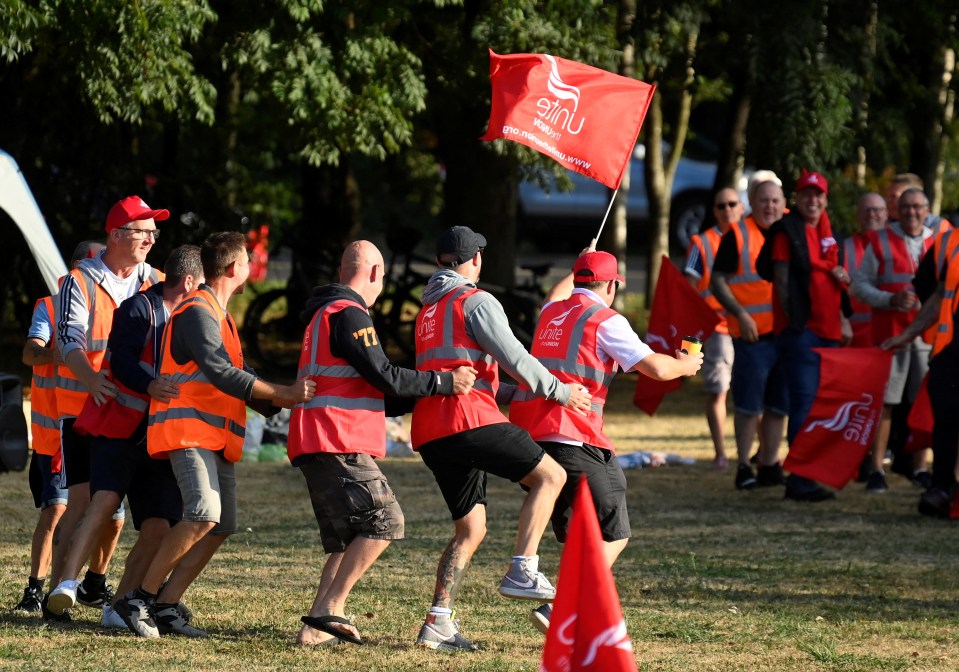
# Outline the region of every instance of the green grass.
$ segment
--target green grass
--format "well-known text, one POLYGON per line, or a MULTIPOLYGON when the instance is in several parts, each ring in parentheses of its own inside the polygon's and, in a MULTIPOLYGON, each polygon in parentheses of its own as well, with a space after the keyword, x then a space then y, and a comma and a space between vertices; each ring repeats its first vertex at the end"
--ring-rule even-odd
MULTIPOLYGON (((925 519, 914 512, 918 491, 904 480, 892 476, 886 496, 868 496, 853 483, 835 501, 806 506, 782 500, 782 489, 735 492, 732 472, 713 472, 701 394, 695 383, 667 400, 655 419, 643 417, 629 405, 635 375, 618 378, 608 409, 608 429, 621 449, 666 450, 698 458, 696 465, 627 472, 633 537, 614 572, 639 668, 645 671, 825 670, 846 672, 959 670, 959 534, 954 524, 925 519)), ((371 645, 303 650, 291 646, 302 614, 310 607, 324 558, 301 475, 285 464, 241 464, 239 474, 240 532, 230 540, 186 597, 200 625, 214 636, 205 642, 170 639, 148 642, 98 628, 99 613, 80 608, 75 627, 53 627, 7 612, 0 614, 0 668, 22 670, 153 669, 477 671, 537 670, 543 639, 527 622, 528 605, 501 599, 495 590, 512 550, 521 491, 495 477, 490 480, 489 535, 473 561, 457 605, 464 633, 484 649, 476 654, 448 655, 422 651, 412 645, 431 596, 436 561, 452 530, 433 478, 417 457, 382 461, 407 516, 407 539, 392 546, 355 589, 348 610, 371 645)), ((12 606, 20 596, 28 565, 29 539, 35 520, 24 473, 0 476, 0 599, 12 606)), ((541 547, 542 567, 554 576, 561 551, 549 532, 541 547)), ((133 537, 125 530, 119 559, 127 552, 133 537)))

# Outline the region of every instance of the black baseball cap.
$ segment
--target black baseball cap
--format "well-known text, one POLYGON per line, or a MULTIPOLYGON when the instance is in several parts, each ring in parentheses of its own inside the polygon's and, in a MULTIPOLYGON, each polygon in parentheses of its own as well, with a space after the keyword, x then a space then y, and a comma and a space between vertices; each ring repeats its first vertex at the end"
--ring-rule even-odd
POLYGON ((467 226, 454 226, 443 232, 437 242, 437 257, 447 254, 456 254, 456 259, 444 265, 451 267, 460 265, 473 258, 477 251, 482 250, 487 244, 485 237, 473 231, 467 226))

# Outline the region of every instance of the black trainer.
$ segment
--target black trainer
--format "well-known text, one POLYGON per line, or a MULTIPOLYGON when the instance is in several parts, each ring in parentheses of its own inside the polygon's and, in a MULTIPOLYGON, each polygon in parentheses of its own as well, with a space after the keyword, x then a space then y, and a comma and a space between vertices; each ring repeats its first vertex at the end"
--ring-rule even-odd
POLYGON ((781 465, 778 462, 771 465, 760 465, 757 470, 756 483, 756 487, 771 487, 784 485, 785 481, 781 465))
POLYGON ((738 490, 746 490, 753 489, 757 484, 757 480, 751 467, 747 464, 740 463, 737 469, 735 480, 735 488, 738 490))
POLYGON ((154 604, 152 599, 141 599, 135 591, 117 600, 114 605, 114 609, 131 631, 138 636, 148 638, 160 638, 160 633, 153 617, 154 604))
POLYGON ((950 514, 953 498, 953 494, 940 486, 933 486, 921 495, 918 506, 918 510, 920 514, 933 517, 946 519, 950 518, 950 514))
POLYGON ((24 589, 23 596, 19 603, 13 608, 13 611, 28 614, 38 614, 42 612, 42 607, 41 603, 43 598, 42 588, 33 586, 29 586, 24 589))
POLYGON ((58 623, 73 623, 72 614, 70 609, 66 609, 60 615, 52 613, 47 607, 47 596, 44 596, 41 602, 41 611, 43 620, 58 623))
POLYGON ((888 488, 884 472, 880 471, 873 471, 869 476, 865 488, 866 493, 877 494, 885 493, 888 489, 888 488))
POLYGON ((835 499, 835 493, 820 486, 813 480, 792 474, 786 481, 786 486, 784 498, 801 502, 817 502, 835 499))
POLYGON ((103 604, 111 602, 114 596, 113 588, 108 584, 104 583, 102 587, 93 589, 88 588, 82 581, 77 590, 77 602, 82 605, 94 608, 102 608, 103 604))
POLYGON ((915 472, 912 476, 911 482, 915 486, 923 489, 924 491, 929 489, 932 485, 932 477, 929 471, 925 470, 920 470, 915 472))

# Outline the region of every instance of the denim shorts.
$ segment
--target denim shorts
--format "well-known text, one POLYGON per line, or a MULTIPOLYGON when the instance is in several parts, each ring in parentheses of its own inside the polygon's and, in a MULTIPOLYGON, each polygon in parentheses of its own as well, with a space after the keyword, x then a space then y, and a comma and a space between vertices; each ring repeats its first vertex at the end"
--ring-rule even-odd
POLYGON ((187 448, 170 451, 170 460, 180 491, 183 502, 183 520, 190 522, 217 522, 210 534, 227 535, 234 533, 237 528, 236 483, 235 464, 225 459, 222 452, 200 448, 187 448))
POLYGON ((760 337, 756 343, 750 343, 738 338, 733 339, 735 358, 733 367, 731 389, 736 413, 748 416, 757 416, 767 410, 787 416, 789 407, 789 397, 779 362, 775 337, 771 333, 760 337))
POLYGON ((357 536, 380 540, 398 540, 404 537, 405 519, 396 498, 385 477, 372 457, 365 454, 349 454, 315 453, 297 463, 306 480, 325 553, 343 552, 357 536))
POLYGON ((40 454, 34 451, 29 468, 29 483, 36 508, 43 510, 52 505, 66 505, 68 494, 62 471, 55 473, 51 473, 52 456, 40 454))

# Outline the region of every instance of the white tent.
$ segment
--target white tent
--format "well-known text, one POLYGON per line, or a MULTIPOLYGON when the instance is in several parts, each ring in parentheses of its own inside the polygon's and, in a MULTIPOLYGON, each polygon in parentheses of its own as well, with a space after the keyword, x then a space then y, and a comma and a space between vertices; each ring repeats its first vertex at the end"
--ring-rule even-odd
POLYGON ((15 160, 8 154, 0 149, 0 208, 6 211, 21 231, 35 259, 46 284, 51 294, 58 293, 58 279, 67 273, 67 267, 56 245, 44 218, 15 160))

